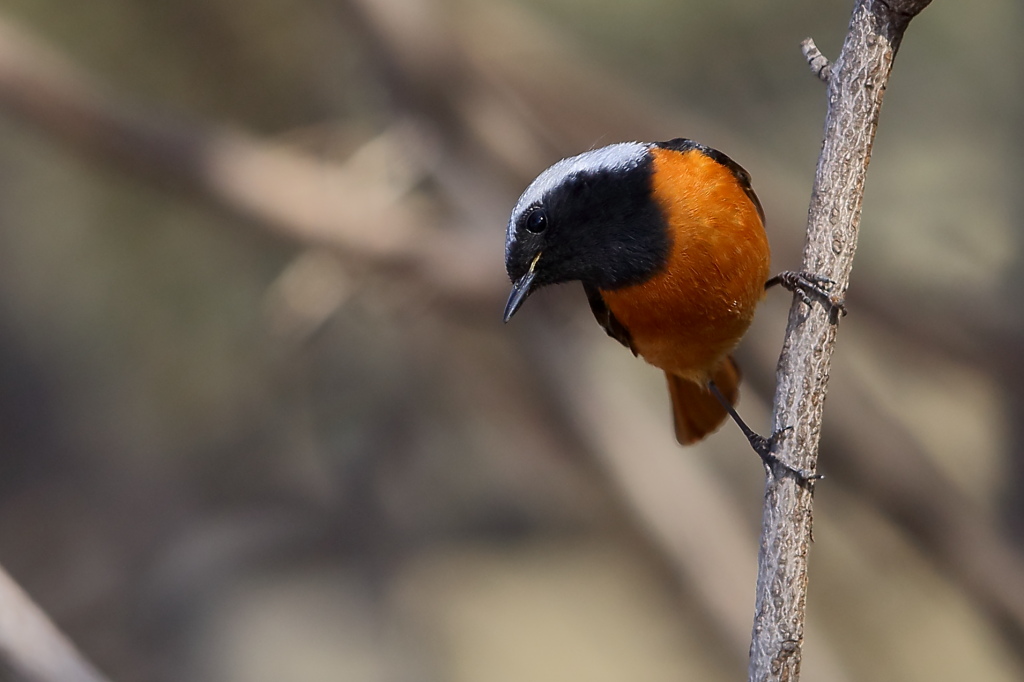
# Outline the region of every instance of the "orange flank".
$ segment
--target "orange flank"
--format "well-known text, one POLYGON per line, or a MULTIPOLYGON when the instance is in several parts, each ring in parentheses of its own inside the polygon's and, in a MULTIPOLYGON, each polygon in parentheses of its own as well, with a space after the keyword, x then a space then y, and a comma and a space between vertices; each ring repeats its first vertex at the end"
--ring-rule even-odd
POLYGON ((664 267, 643 283, 600 293, 610 311, 630 333, 633 349, 647 361, 668 373, 678 439, 685 443, 696 441, 718 427, 728 414, 705 386, 712 379, 729 400, 735 403, 739 374, 729 355, 749 327, 769 276, 770 251, 759 208, 732 170, 696 149, 681 151, 653 147, 652 196, 665 216, 671 243, 670 255, 664 267), (696 419, 680 420, 686 415, 700 416, 696 419))

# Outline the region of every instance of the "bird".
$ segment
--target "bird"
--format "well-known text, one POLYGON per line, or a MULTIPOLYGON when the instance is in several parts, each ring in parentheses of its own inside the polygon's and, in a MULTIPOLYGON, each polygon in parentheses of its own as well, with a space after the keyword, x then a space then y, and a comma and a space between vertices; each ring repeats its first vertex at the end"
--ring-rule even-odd
MULTIPOLYGON (((592 313, 608 335, 666 374, 677 441, 684 446, 700 441, 732 417, 769 470, 780 464, 771 449, 785 429, 765 438, 749 428, 736 411, 741 373, 731 354, 751 324, 756 309, 770 287, 781 284, 809 305, 816 300, 825 305, 833 322, 846 311, 841 299, 830 292, 833 283, 827 278, 803 271, 784 271, 772 277, 764 210, 752 187, 750 174, 724 153, 689 139, 678 138, 663 142, 620 142, 562 159, 538 175, 523 192, 512 211, 506 230, 505 265, 513 286, 503 314, 506 324, 532 293, 544 286, 574 281, 581 282, 592 313)), ((816 476, 786 466, 804 479, 816 476)))

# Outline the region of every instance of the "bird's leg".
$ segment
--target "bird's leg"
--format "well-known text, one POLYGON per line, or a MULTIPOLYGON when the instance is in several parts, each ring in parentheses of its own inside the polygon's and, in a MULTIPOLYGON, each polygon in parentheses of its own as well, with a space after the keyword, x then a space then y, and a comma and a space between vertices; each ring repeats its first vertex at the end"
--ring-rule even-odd
POLYGON ((802 484, 807 482, 823 479, 822 475, 805 471, 791 466, 781 461, 772 451, 773 446, 793 427, 786 427, 774 433, 767 438, 753 431, 743 420, 732 405, 720 391, 714 381, 708 381, 708 388, 725 409, 738 426, 754 450, 758 454, 767 470, 774 473, 777 466, 795 475, 802 484))
POLYGON ((783 271, 768 280, 765 284, 765 289, 779 285, 800 297, 803 303, 811 307, 815 298, 826 308, 831 323, 836 324, 840 316, 847 315, 844 301, 841 297, 830 292, 835 284, 832 280, 822 276, 807 272, 797 271, 783 271))

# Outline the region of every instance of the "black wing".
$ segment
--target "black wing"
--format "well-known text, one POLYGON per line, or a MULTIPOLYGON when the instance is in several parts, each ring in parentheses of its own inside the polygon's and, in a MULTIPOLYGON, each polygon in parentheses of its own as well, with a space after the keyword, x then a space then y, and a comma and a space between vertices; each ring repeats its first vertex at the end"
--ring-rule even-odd
POLYGON ((637 352, 633 347, 630 333, 609 310, 598 289, 594 285, 583 284, 592 312, 598 322, 604 329, 608 335, 630 349, 636 356, 637 352))

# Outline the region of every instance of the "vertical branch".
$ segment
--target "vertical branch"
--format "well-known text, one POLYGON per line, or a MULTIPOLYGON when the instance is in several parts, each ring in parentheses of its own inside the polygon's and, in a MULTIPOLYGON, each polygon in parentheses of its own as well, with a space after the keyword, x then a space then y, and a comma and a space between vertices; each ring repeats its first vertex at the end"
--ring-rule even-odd
MULTIPOLYGON (((857 0, 839 59, 827 69, 819 53, 806 44, 804 50, 815 73, 828 81, 828 104, 823 141, 809 210, 803 269, 832 278, 839 293, 846 291, 857 241, 865 178, 883 96, 896 52, 909 21, 931 0, 857 0)), ((807 557, 811 534, 813 488, 790 475, 768 477, 766 484, 753 632, 750 653, 749 680, 798 680, 801 665, 807 581, 807 557)), ((837 329, 821 306, 809 307, 796 299, 791 309, 786 336, 778 365, 773 430, 790 427, 775 449, 780 460, 808 471, 815 471, 823 405, 837 329)))

